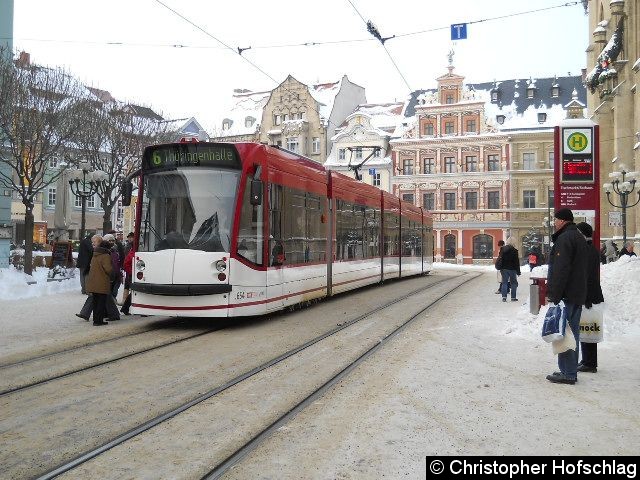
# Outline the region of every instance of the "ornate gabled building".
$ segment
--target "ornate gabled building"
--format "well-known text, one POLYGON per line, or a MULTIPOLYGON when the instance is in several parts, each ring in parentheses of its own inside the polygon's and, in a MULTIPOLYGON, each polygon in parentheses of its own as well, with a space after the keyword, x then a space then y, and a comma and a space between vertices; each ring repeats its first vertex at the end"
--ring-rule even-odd
MULTIPOLYGON (((590 71, 585 81, 590 92, 587 99, 588 117, 600 126, 600 185, 611 182, 610 174, 615 171, 640 172, 640 98, 637 86, 640 79, 640 3, 636 0, 588 0, 589 28, 593 35, 587 49, 587 65, 590 71)), ((622 237, 622 224, 609 220, 609 213, 620 212, 620 208, 611 206, 602 187, 600 193, 600 236, 602 240, 622 237)), ((640 205, 628 209, 626 216, 627 238, 636 242, 636 247, 640 247, 640 205)), ((629 205, 638 200, 638 182, 628 198, 629 205)), ((620 197, 612 192, 610 200, 620 206, 620 197)), ((636 177, 640 184, 640 173, 636 177)))
POLYGON ((460 263, 490 263, 497 257, 499 240, 512 236, 516 237, 522 256, 530 249, 543 250, 543 224, 553 184, 553 149, 553 128, 565 115, 563 105, 569 102, 574 88, 584 92, 580 77, 515 80, 476 84, 464 84, 464 77, 454 73, 451 64, 447 74, 437 78, 438 89, 413 92, 405 110, 406 123, 398 134, 398 138, 391 141, 394 173, 392 190, 400 197, 432 212, 434 216, 435 260, 460 263))
POLYGON ((389 103, 385 104, 373 104, 359 105, 355 112, 348 116, 336 135, 331 138, 332 143, 330 152, 324 165, 329 169, 338 171, 355 179, 354 166, 361 166, 358 170, 361 180, 388 192, 391 192, 391 181, 392 173, 391 150, 389 142, 393 134, 403 120, 402 112, 403 108, 403 103, 389 103))

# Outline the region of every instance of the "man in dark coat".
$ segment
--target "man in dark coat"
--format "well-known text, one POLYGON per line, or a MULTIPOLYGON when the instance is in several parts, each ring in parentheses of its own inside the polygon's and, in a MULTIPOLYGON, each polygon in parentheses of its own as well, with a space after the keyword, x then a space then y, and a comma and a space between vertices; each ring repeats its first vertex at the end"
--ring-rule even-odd
MULTIPOLYGON (((547 295, 550 301, 556 304, 562 300, 566 306, 567 322, 575 339, 576 347, 558 355, 558 363, 560 371, 546 377, 551 382, 558 383, 575 384, 577 377, 579 338, 579 327, 581 312, 587 296, 587 262, 588 256, 586 240, 573 222, 573 212, 566 207, 555 212, 554 221, 555 232, 552 236, 553 245, 549 260, 547 295)), ((565 334, 569 332, 565 328, 565 334)))
POLYGON ((83 239, 82 239, 79 246, 79 250, 76 265, 79 270, 80 274, 80 278, 81 288, 82 294, 86 294, 85 282, 85 278, 88 274, 91 261, 93 253, 92 235, 88 235, 83 239))
POLYGON ((501 286, 502 301, 506 303, 508 290, 510 289, 511 295, 511 301, 518 301, 516 296, 518 284, 517 276, 521 274, 520 268, 519 255, 518 251, 515 247, 515 239, 512 237, 507 237, 506 246, 502 247, 500 255, 502 259, 501 264, 502 285, 501 286))
MULTIPOLYGON (((604 299, 600 282, 600 253, 592 242, 593 229, 588 223, 582 222, 577 225, 578 230, 584 235, 588 245, 587 280, 587 295, 584 308, 591 309, 594 304, 604 303, 604 299)), ((581 372, 597 373, 597 343, 589 343, 581 342, 580 347, 582 355, 582 360, 579 364, 577 370, 581 372)))

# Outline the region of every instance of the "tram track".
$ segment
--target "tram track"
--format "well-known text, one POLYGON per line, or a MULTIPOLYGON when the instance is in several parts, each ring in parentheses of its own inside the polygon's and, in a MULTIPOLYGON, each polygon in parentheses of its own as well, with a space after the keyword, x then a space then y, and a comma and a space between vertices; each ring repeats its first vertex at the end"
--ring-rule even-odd
MULTIPOLYGON (((424 292, 443 283, 461 277, 448 277, 414 290, 375 307, 363 314, 339 324, 335 327, 241 374, 192 399, 125 432, 100 445, 85 452, 47 472, 37 478, 46 479, 53 478, 77 467, 113 448, 157 426, 199 404, 230 389, 235 386, 301 352, 329 337, 408 298, 424 292)), ((429 303, 400 326, 384 337, 373 346, 288 412, 252 439, 208 473, 206 477, 216 478, 240 460, 274 430, 296 413, 323 393, 405 328, 415 319, 449 294, 479 275, 474 275, 429 303)), ((469 274, 462 274, 463 278, 469 274)))

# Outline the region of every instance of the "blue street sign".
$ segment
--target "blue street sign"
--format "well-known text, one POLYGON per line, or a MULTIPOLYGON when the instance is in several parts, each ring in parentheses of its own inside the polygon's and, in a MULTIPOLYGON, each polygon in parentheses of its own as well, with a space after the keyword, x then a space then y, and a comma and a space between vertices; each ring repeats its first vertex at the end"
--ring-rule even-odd
POLYGON ((374 176, 376 173, 376 172, 375 168, 370 168, 369 170, 369 174, 370 176, 374 176))
POLYGON ((466 22, 461 24, 452 24, 451 27, 451 40, 456 40, 467 39, 467 26, 466 22))

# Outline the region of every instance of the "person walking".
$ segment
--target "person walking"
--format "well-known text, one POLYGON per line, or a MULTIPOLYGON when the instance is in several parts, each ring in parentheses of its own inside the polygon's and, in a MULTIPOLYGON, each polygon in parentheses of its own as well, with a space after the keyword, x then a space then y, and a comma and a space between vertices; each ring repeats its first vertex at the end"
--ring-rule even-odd
POLYGON ((119 252, 119 248, 115 238, 112 234, 108 234, 103 237, 103 240, 109 243, 110 247, 110 253, 112 261, 113 269, 112 279, 111 283, 112 289, 112 296, 116 299, 120 285, 122 282, 121 268, 124 258, 121 259, 119 252))
POLYGON ((518 281, 516 277, 521 275, 518 250, 515 247, 515 239, 512 237, 508 237, 506 243, 501 252, 502 258, 501 267, 502 283, 501 287, 502 301, 507 302, 507 294, 510 288, 512 302, 518 301, 517 296, 518 281))
POLYGON ((124 297, 123 305, 120 311, 122 313, 125 315, 130 315, 131 298, 131 294, 130 290, 132 279, 132 272, 133 262, 135 255, 135 248, 131 247, 129 250, 124 262, 125 279, 124 292, 125 296, 124 297))
MULTIPOLYGON (((596 304, 604 302, 604 299, 600 282, 600 253, 592 243, 593 228, 586 222, 577 223, 577 229, 582 233, 586 240, 587 244, 587 290, 585 303, 584 305, 586 309, 590 309, 596 304)), ((580 342, 580 346, 582 357, 582 361, 578 364, 577 371, 595 373, 597 372, 597 343, 592 343, 580 342)))
MULTIPOLYGON (((576 347, 558 355, 558 364, 560 371, 547 376, 546 379, 554 383, 573 384, 577 381, 577 372, 579 348, 579 328, 581 312, 587 296, 587 244, 585 239, 573 222, 573 212, 567 208, 563 208, 556 211, 554 217, 555 232, 552 236, 553 245, 549 259, 547 295, 550 302, 557 304, 561 301, 565 303, 567 324, 574 337, 576 347)), ((565 335, 569 330, 565 326, 565 335)))
POLYGON ((110 243, 103 241, 98 247, 94 249, 89 273, 86 284, 87 291, 93 295, 93 325, 97 326, 108 325, 104 320, 106 312, 106 300, 111 291, 110 278, 111 280, 112 264, 110 250, 110 243))
POLYGON ((528 256, 528 261, 530 269, 530 271, 532 270, 537 266, 538 262, 538 256, 535 252, 531 251, 528 256))
POLYGON ((505 244, 504 240, 499 240, 498 243, 499 251, 498 256, 495 263, 495 268, 497 269, 498 287, 496 294, 501 294, 502 290, 502 277, 501 273, 502 257, 502 251, 505 244))
POLYGON ((88 274, 93 252, 92 235, 88 235, 80 241, 77 261, 76 265, 80 273, 81 294, 86 294, 85 281, 88 274))

